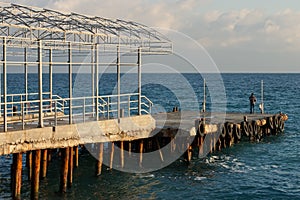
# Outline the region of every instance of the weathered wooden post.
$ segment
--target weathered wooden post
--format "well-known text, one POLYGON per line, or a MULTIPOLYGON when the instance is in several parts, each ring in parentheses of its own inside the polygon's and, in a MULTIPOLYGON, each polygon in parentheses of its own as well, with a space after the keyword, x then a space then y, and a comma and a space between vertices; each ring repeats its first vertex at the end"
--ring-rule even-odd
POLYGON ((97 163, 96 175, 98 176, 101 175, 102 170, 103 158, 103 143, 100 143, 99 146, 99 153, 97 163))
POLYGON ((143 140, 141 140, 140 143, 140 155, 139 162, 139 166, 142 167, 143 153, 143 148, 144 150, 143 144, 143 140))
POLYGON ((61 149, 61 153, 62 159, 61 167, 60 182, 60 191, 61 193, 65 193, 67 190, 67 178, 68 174, 69 158, 69 148, 63 148, 65 149, 61 149))
POLYGON ((124 141, 120 141, 120 156, 121 168, 124 168, 124 141))
POLYGON ((27 169, 28 173, 28 180, 31 180, 32 176, 32 151, 28 151, 27 153, 26 151, 26 164, 28 171, 27 169))
POLYGON ((33 152, 33 164, 32 171, 31 188, 31 199, 38 199, 39 185, 40 166, 41 160, 41 150, 36 150, 34 151, 33 152))
POLYGON ((73 147, 69 147, 69 159, 68 174, 68 184, 67 182, 68 187, 71 187, 73 182, 73 171, 74 161, 73 157, 74 159, 74 154, 73 147))
MULTIPOLYGON (((157 137, 155 137, 157 146, 159 153, 161 161, 164 162, 163 154, 162 153, 159 142, 157 137)), ((172 147, 171 146, 171 148, 172 148, 172 147)))
POLYGON ((131 141, 129 141, 128 144, 128 156, 131 157, 132 145, 131 141))
POLYGON ((198 157, 200 158, 205 155, 203 155, 204 153, 204 143, 203 145, 204 140, 204 136, 199 136, 199 150, 198 157))
POLYGON ((40 173, 40 177, 43 178, 45 178, 47 173, 47 165, 48 157, 48 153, 47 149, 43 149, 45 150, 42 150, 42 158, 41 165, 42 173, 40 173))
POLYGON ((76 146, 74 147, 75 155, 75 167, 77 168, 79 165, 79 157, 78 146, 76 146))
POLYGON ((111 142, 111 148, 110 161, 110 170, 112 170, 113 166, 114 151, 114 142, 111 142))
POLYGON ((12 195, 13 199, 20 199, 21 194, 22 176, 22 153, 15 153, 14 155, 13 153, 13 157, 12 172, 11 170, 12 176, 12 181, 11 179, 12 185, 12 195))

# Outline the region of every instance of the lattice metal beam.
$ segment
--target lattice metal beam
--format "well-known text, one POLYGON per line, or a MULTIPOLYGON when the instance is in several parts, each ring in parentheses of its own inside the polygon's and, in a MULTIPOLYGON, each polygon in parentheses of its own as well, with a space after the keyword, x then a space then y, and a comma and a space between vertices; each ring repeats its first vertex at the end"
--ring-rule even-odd
POLYGON ((8 4, 0 3, 0 36, 11 38, 26 38, 32 40, 57 40, 67 42, 87 43, 98 44, 109 44, 126 45, 134 47, 141 47, 143 53, 172 53, 172 44, 167 38, 155 30, 144 25, 129 21, 119 20, 121 19, 113 20, 100 17, 88 16, 75 13, 64 13, 53 10, 33 7, 29 7, 15 4, 8 4))

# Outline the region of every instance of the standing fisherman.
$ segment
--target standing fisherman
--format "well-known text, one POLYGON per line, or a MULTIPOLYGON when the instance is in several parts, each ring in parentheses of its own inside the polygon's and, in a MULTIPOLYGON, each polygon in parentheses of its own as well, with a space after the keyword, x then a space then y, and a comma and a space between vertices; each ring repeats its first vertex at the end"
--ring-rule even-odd
POLYGON ((251 96, 249 97, 250 105, 250 114, 254 113, 254 108, 256 101, 256 96, 255 98, 254 93, 251 93, 251 96))

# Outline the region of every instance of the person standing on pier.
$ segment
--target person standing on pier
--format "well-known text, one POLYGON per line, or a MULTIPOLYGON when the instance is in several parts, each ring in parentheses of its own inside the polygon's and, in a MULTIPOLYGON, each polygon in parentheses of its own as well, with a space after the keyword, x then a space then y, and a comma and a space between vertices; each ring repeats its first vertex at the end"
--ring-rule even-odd
POLYGON ((250 105, 250 114, 254 113, 254 108, 256 101, 256 96, 255 98, 254 93, 251 93, 251 96, 249 97, 250 105))

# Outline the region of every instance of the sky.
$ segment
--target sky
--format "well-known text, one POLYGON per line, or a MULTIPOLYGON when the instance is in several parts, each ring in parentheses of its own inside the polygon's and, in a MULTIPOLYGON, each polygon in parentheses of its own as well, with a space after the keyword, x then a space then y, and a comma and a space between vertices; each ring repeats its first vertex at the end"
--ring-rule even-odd
POLYGON ((116 0, 54 0, 46 1, 34 0, 30 1, 26 0, 7 1, 8 2, 15 3, 31 6, 44 7, 61 11, 78 13, 97 16, 135 21, 151 27, 157 27, 160 29, 170 29, 181 33, 191 38, 202 46, 216 64, 221 72, 300 72, 300 2, 297 0, 250 0, 246 1, 238 0, 136 0, 132 1, 116 0))

